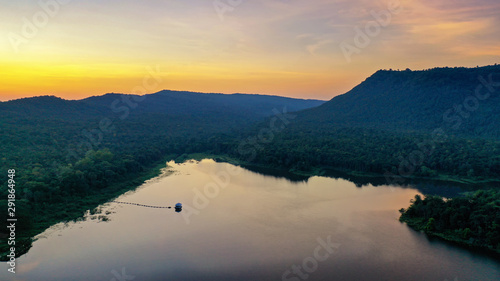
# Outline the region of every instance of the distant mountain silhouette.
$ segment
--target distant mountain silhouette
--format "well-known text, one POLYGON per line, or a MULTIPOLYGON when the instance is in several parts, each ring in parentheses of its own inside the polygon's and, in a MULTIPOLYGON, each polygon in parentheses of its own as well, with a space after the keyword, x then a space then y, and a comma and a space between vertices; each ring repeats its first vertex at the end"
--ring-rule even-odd
POLYGON ((105 115, 110 110, 106 107, 89 105, 80 101, 68 100, 63 99, 53 96, 38 96, 40 97, 24 98, 0 103, 0 118, 19 118, 29 120, 52 119, 79 120, 93 118, 97 116, 105 115))
POLYGON ((245 117, 245 119, 255 120, 263 118, 274 114, 273 109, 281 111, 285 106, 287 111, 297 111, 318 106, 325 102, 320 100, 307 100, 265 95, 233 94, 228 95, 224 94, 204 93, 163 90, 156 93, 143 96, 116 94, 108 94, 101 96, 96 96, 87 98, 81 101, 88 105, 100 107, 109 107, 116 112, 122 106, 130 107, 130 112, 135 115, 143 113, 159 113, 171 116, 201 116, 210 117, 216 115, 223 115, 228 118, 232 118, 245 117))
POLYGON ((441 127, 452 134, 474 136, 500 137, 500 65, 473 68, 437 68, 419 71, 408 70, 404 71, 380 70, 345 94, 338 96, 318 107, 303 111, 295 121, 306 126, 341 126, 385 129, 403 131, 421 131, 428 132, 441 127))
MULTIPOLYGON (((80 100, 67 100, 52 96, 43 96, 19 99, 0 103, 0 121, 14 121, 33 125, 35 120, 42 129, 45 121, 55 122, 60 121, 66 125, 70 122, 82 123, 105 118, 120 119, 125 122, 146 123, 150 125, 167 122, 171 124, 176 122, 185 125, 194 125, 198 128, 203 127, 203 124, 212 124, 210 130, 217 126, 217 131, 223 131, 231 127, 246 125, 272 115, 277 111, 298 111, 320 105, 326 101, 298 99, 275 96, 263 95, 231 94, 232 95, 173 91, 164 90, 157 93, 142 96, 111 93, 100 96, 94 96, 80 100)), ((48 126, 54 126, 53 122, 48 126)))

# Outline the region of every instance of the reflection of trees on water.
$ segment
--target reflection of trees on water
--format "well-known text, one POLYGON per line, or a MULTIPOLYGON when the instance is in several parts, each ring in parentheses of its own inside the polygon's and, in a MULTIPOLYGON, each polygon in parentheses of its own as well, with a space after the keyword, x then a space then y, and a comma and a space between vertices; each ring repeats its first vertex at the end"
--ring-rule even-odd
MULTIPOLYGON (((449 198, 459 196, 462 192, 472 191, 481 188, 485 188, 485 185, 458 183, 460 182, 452 183, 443 181, 426 179, 415 179, 405 178, 405 184, 399 185, 394 185, 395 188, 412 188, 417 189, 420 193, 425 194, 437 195, 449 198)), ((331 178, 347 180, 355 184, 356 187, 361 188, 365 186, 387 186, 389 185, 384 176, 357 176, 348 174, 348 173, 335 170, 323 169, 317 175, 331 178)), ((293 183, 297 183, 308 182, 310 176, 299 175, 291 172, 277 169, 270 169, 254 166, 242 166, 246 169, 265 176, 269 176, 277 178, 283 178, 293 183)))

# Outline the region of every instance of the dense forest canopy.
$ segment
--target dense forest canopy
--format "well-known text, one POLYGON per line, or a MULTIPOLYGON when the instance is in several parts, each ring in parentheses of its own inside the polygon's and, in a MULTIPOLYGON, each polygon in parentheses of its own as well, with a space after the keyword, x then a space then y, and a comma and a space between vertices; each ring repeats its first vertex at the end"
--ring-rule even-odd
POLYGON ((418 131, 428 133, 440 128, 453 135, 463 135, 469 137, 485 137, 500 138, 500 89, 500 65, 494 65, 485 67, 471 68, 439 68, 417 71, 407 70, 403 71, 383 70, 378 71, 347 93, 336 97, 319 107, 304 111, 299 117, 297 121, 305 124, 330 127, 336 125, 352 127, 363 127, 404 131, 418 131))
POLYGON ((419 230, 467 245, 475 246, 489 249, 500 253, 500 191, 496 190, 481 190, 462 197, 453 198, 448 200, 442 198, 438 196, 428 196, 423 199, 418 195, 411 201, 412 205, 409 208, 400 210, 402 214, 400 220, 405 222, 419 230))

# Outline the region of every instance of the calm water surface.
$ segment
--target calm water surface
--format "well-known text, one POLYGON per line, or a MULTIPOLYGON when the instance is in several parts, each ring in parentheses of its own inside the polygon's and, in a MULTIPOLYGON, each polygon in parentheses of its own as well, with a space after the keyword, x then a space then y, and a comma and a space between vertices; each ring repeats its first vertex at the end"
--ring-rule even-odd
POLYGON ((68 281, 91 280, 115 281, 130 280, 177 280, 181 281, 228 280, 430 280, 500 280, 500 263, 484 255, 476 254, 440 241, 432 240, 398 222, 398 209, 408 207, 409 201, 420 190, 410 187, 369 186, 357 187, 349 181, 322 177, 313 177, 306 181, 295 181, 263 175, 225 163, 205 160, 180 164, 169 163, 175 172, 171 175, 157 178, 147 182, 136 191, 124 195, 116 200, 159 206, 172 206, 179 201, 185 205, 180 214, 171 209, 158 209, 112 203, 101 206, 102 214, 108 213, 109 222, 88 217, 85 221, 56 225, 41 235, 27 254, 19 258, 16 275, 7 272, 7 264, 1 264, 0 280, 68 281))

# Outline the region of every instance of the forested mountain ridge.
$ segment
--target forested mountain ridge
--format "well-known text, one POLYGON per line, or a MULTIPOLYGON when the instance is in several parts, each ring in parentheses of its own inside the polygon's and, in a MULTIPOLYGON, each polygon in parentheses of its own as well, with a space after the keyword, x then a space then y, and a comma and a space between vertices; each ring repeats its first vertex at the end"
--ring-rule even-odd
MULTIPOLYGON (((66 100, 52 96, 44 96, 14 100, 0 103, 0 138, 2 142, 0 164, 25 167, 27 163, 35 163, 44 164, 48 158, 59 158, 69 150, 90 150, 90 148, 81 149, 80 144, 91 142, 92 149, 111 148, 122 145, 138 147, 152 139, 176 143, 175 139, 184 144, 189 139, 205 139, 217 133, 227 133, 232 129, 239 129, 283 110, 292 111, 317 106, 325 101, 315 100, 303 100, 273 96, 236 94, 230 95, 167 91, 162 91, 157 93, 143 96, 119 94, 109 94, 87 98, 82 100, 66 100), (98 145, 92 144, 95 139, 100 140, 98 145)), ((84 156, 83 151, 79 157, 84 156)))
POLYGON ((169 116, 200 116, 207 117, 215 114, 230 118, 244 117, 244 120, 255 120, 272 115, 274 109, 281 110, 286 107, 288 111, 297 111, 318 106, 326 101, 298 99, 284 97, 263 95, 237 94, 225 94, 205 93, 163 90, 159 92, 142 96, 117 94, 108 94, 101 96, 95 96, 80 100, 84 103, 93 106, 99 106, 111 108, 113 112, 120 112, 122 106, 127 106, 131 108, 131 113, 135 115, 147 113, 158 113, 165 114, 169 116))
POLYGON ((274 114, 273 109, 280 110, 285 108, 289 111, 298 111, 320 105, 326 101, 307 99, 297 99, 284 97, 264 95, 230 94, 232 95, 220 94, 187 92, 163 90, 159 92, 142 96, 135 95, 111 93, 100 96, 94 96, 80 100, 67 100, 53 96, 42 96, 18 99, 4 102, 0 102, 0 121, 7 122, 14 119, 27 120, 33 120, 38 119, 38 121, 59 119, 70 120, 85 120, 108 117, 120 117, 120 119, 147 114, 162 115, 170 117, 212 117, 237 119, 245 122, 258 120, 274 114))
POLYGON ((382 70, 378 71, 346 94, 335 97, 321 106, 297 112, 295 118, 282 130, 273 134, 272 141, 263 141, 249 150, 249 144, 240 141, 257 136, 269 127, 269 121, 241 134, 232 147, 231 154, 242 159, 250 159, 255 164, 269 165, 289 170, 309 171, 325 167, 381 175, 390 174, 392 179, 410 177, 435 177, 465 181, 500 181, 500 65, 473 68, 438 68, 420 71, 402 71, 382 70))
POLYGON ((109 109, 103 106, 95 106, 86 104, 80 101, 66 100, 53 96, 38 96, 40 97, 25 98, 3 102, 0 103, 0 120, 2 123, 18 119, 31 121, 39 119, 40 120, 52 120, 56 119, 73 120, 90 119, 96 116, 103 116, 109 113, 109 109))
POLYGON ((404 70, 406 71, 380 70, 345 94, 336 97, 316 108, 306 110, 299 115, 296 122, 311 125, 374 128, 401 131, 411 131, 430 132, 438 128, 442 128, 454 135, 463 135, 471 137, 500 137, 500 80, 500 65, 493 65, 476 68, 437 68, 418 71, 404 70))

